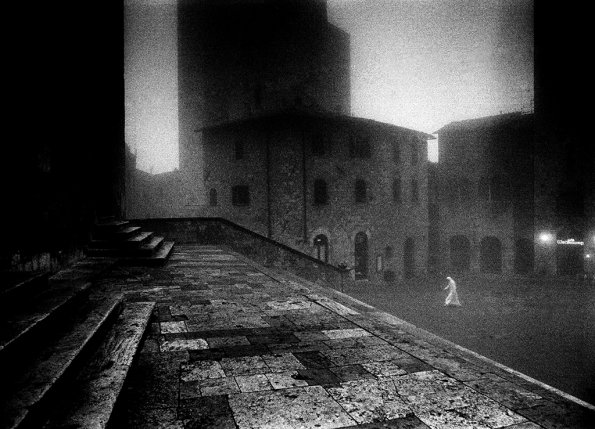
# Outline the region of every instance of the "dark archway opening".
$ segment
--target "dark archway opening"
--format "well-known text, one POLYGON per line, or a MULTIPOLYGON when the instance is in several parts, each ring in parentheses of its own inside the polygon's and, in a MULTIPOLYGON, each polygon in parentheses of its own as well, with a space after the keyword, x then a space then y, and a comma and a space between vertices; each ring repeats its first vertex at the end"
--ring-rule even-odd
POLYGON ((355 279, 363 279, 367 278, 368 274, 368 240, 367 236, 364 232, 360 232, 356 234, 355 241, 355 279))
POLYGON ((313 243, 315 248, 315 252, 316 258, 328 264, 329 249, 328 238, 323 234, 321 234, 316 236, 313 243))
POLYGON ((409 279, 414 277, 415 273, 415 250, 414 241, 412 238, 408 238, 405 242, 404 249, 404 274, 405 278, 409 279))

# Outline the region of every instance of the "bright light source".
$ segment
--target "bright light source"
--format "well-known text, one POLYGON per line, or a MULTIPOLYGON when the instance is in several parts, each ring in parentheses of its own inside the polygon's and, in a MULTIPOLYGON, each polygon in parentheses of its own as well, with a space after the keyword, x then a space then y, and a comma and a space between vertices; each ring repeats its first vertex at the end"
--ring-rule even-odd
POLYGON ((586 253, 585 258, 589 259, 593 256, 591 254, 587 254, 586 253))
POLYGON ((553 236, 552 234, 547 232, 544 232, 539 235, 539 240, 544 243, 545 243, 549 242, 553 240, 553 236))

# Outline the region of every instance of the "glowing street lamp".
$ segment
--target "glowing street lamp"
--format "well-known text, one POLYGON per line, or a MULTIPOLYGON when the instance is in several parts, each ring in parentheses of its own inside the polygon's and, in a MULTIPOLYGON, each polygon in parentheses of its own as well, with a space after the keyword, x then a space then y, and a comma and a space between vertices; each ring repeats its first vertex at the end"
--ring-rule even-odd
POLYGON ((552 241, 553 240, 553 236, 551 233, 547 232, 542 232, 539 236, 539 240, 543 243, 548 243, 552 241))

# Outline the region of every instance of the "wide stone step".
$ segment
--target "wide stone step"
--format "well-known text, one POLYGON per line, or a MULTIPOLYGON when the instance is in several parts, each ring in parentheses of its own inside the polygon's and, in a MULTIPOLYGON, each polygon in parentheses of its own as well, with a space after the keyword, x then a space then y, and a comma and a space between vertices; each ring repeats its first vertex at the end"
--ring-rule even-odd
POLYGON ((95 228, 98 230, 114 230, 119 229, 129 224, 129 222, 124 220, 109 220, 111 221, 104 222, 100 222, 95 224, 95 228))
POLYGON ((118 241, 125 240, 137 234, 141 231, 141 227, 137 226, 129 225, 124 225, 119 228, 105 228, 95 229, 92 235, 94 240, 113 240, 118 241))
POLYGON ((158 236, 153 236, 148 242, 141 244, 138 248, 137 254, 145 256, 150 256, 161 246, 164 241, 164 237, 158 236))
POLYGON ((21 359, 10 365, 5 365, 0 369, 2 381, 0 388, 0 428, 34 427, 43 422, 48 410, 68 382, 80 369, 83 362, 93 348, 95 339, 101 336, 101 330, 109 328, 109 322, 117 316, 121 307, 122 299, 120 295, 98 299, 90 299, 71 314, 69 324, 49 333, 39 344, 33 346, 29 353, 23 353, 21 359))
POLYGON ((155 266, 162 265, 166 263, 173 249, 175 243, 172 241, 162 241, 161 245, 154 251, 154 253, 148 256, 144 256, 124 257, 119 259, 119 263, 123 265, 135 266, 155 266))
POLYGON ((4 363, 13 355, 17 354, 21 348, 26 348, 28 342, 34 341, 37 337, 42 336, 48 331, 52 329, 52 324, 63 318, 68 316, 71 311, 81 300, 85 299, 92 283, 82 281, 63 282, 57 283, 49 287, 37 296, 32 296, 27 305, 19 302, 13 304, 13 308, 4 311, 0 324, 0 363, 4 363))
POLYGON ((137 231, 134 235, 126 236, 122 236, 111 239, 91 240, 88 246, 90 250, 91 249, 120 249, 133 248, 138 246, 138 245, 147 241, 153 236, 153 232, 147 231, 137 231))
POLYGON ((151 302, 137 302, 127 304, 112 328, 99 347, 91 357, 83 370, 53 408, 49 419, 43 427, 48 428, 85 428, 102 429, 106 427, 146 328, 155 304, 151 302))

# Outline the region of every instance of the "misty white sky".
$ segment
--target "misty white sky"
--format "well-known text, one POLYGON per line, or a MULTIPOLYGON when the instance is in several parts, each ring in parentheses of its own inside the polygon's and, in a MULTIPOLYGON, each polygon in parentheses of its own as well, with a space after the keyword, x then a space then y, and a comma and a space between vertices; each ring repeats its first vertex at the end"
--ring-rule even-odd
MULTIPOLYGON (((533 0, 328 0, 329 20, 351 35, 351 58, 352 114, 431 133, 451 121, 531 108, 533 96, 533 0)), ((136 148, 139 168, 156 173, 176 169, 178 160, 177 139, 177 83, 176 18, 172 0, 128 0, 125 19, 126 140, 130 147, 136 148), (151 16, 141 12, 138 4, 144 2, 170 4, 151 16)), ((430 159, 436 159, 436 147, 430 147, 430 159)))

